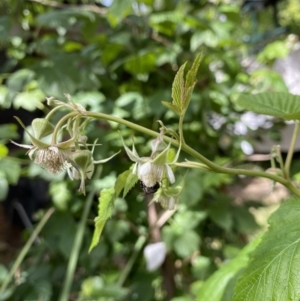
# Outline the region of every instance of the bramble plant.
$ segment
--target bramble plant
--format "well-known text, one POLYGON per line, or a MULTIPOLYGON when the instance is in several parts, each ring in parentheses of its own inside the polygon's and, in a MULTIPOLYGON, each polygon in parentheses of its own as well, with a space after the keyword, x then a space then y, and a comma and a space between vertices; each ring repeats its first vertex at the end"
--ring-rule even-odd
MULTIPOLYGON (((140 157, 132 141, 132 148, 128 147, 120 134, 125 151, 130 160, 134 162, 134 166, 119 175, 113 187, 100 190, 98 215, 95 220, 95 230, 90 247, 90 251, 97 245, 106 222, 113 214, 114 202, 122 192, 124 198, 138 180, 150 191, 155 192, 151 201, 160 203, 167 210, 176 210, 176 204, 180 202, 180 195, 185 185, 184 179, 178 179, 177 175, 179 168, 204 170, 208 172, 269 178, 272 182, 281 183, 293 193, 294 197, 285 201, 271 217, 269 230, 262 236, 254 240, 236 257, 228 263, 224 265, 205 281, 198 294, 198 300, 221 300, 231 281, 236 282, 233 297, 233 301, 281 300, 299 300, 300 292, 298 280, 300 276, 300 228, 299 224, 300 208, 300 187, 290 176, 290 169, 296 141, 299 133, 300 105, 300 96, 283 93, 261 93, 253 95, 240 95, 236 103, 239 108, 257 113, 295 121, 295 127, 285 163, 278 147, 272 153, 271 169, 263 171, 235 168, 219 165, 211 161, 185 142, 184 135, 184 119, 196 81, 197 73, 202 58, 199 53, 189 70, 185 72, 186 63, 180 67, 175 77, 172 88, 172 102, 164 102, 162 104, 178 116, 178 131, 169 128, 160 120, 160 131, 156 132, 121 118, 99 112, 92 112, 73 102, 69 95, 67 104, 52 97, 48 98, 48 106, 55 106, 44 119, 36 119, 32 122, 33 134, 28 132, 20 119, 15 117, 31 138, 32 145, 18 145, 28 149, 29 158, 53 174, 66 170, 71 179, 80 180, 79 191, 85 194, 85 181, 92 177, 96 164, 103 164, 118 154, 106 159, 98 161, 93 159, 93 150, 98 147, 97 140, 89 144, 82 132, 91 120, 100 119, 118 123, 151 137, 151 154, 147 157, 140 157), (69 110, 54 127, 51 122, 53 113, 69 110), (192 156, 194 160, 179 161, 180 152, 192 156), (66 130, 70 137, 65 141, 59 142, 59 135, 66 130), (51 143, 46 143, 41 139, 52 134, 51 143)), ((61 300, 66 300, 70 289, 70 276, 64 286, 61 300)), ((69 264, 68 275, 73 274, 77 258, 75 253, 73 262, 69 264)))

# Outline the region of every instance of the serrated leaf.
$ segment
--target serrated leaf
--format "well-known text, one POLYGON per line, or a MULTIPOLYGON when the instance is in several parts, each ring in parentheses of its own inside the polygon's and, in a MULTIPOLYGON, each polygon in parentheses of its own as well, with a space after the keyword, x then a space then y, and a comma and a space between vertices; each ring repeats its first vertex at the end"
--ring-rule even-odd
POLYGON ((188 72, 186 78, 185 87, 188 88, 192 87, 192 90, 196 82, 196 78, 197 72, 199 68, 202 56, 202 55, 200 52, 196 57, 191 68, 188 72))
POLYGON ((294 198, 284 202, 277 211, 273 213, 269 221, 269 230, 264 234, 260 243, 250 256, 251 259, 247 267, 239 278, 235 290, 233 301, 255 301, 259 300, 270 301, 281 301, 283 300, 296 301, 300 300, 300 288, 299 284, 300 274, 300 225, 299 221, 300 209, 300 200, 294 198))
POLYGON ((127 178, 126 181, 123 193, 123 198, 125 198, 128 193, 136 183, 138 180, 138 176, 136 174, 130 173, 127 178))
POLYGON ((182 111, 182 102, 184 98, 185 91, 184 80, 184 71, 186 64, 185 62, 179 69, 176 74, 173 82, 172 89, 172 93, 173 105, 175 105, 179 111, 182 111))
POLYGON ((162 101, 162 104, 166 107, 172 111, 176 114, 180 116, 181 114, 180 110, 174 105, 172 103, 168 102, 162 101))
POLYGON ((241 108, 257 113, 261 114, 270 115, 275 117, 279 117, 287 120, 300 119, 300 96, 282 92, 278 93, 274 92, 260 93, 252 95, 242 95, 238 98, 237 103, 241 108))
MULTIPOLYGON (((233 259, 228 263, 225 264, 211 276, 206 280, 197 295, 197 300, 222 301, 227 290, 227 288, 230 282, 241 269, 247 265, 248 261, 248 254, 255 249, 260 241, 260 236, 250 243, 233 259)), ((262 299, 258 299, 261 300, 266 300, 262 299)))
POLYGON ((112 186, 112 188, 102 190, 101 193, 99 200, 98 215, 95 219, 95 229, 93 235, 92 241, 89 250, 90 253, 94 247, 99 243, 100 237, 107 219, 111 217, 113 212, 113 204, 116 197, 115 194, 115 190, 112 186))
POLYGON ((122 190, 123 190, 126 183, 126 181, 128 177, 131 172, 130 170, 126 170, 126 171, 119 175, 115 183, 115 186, 114 186, 116 197, 118 197, 122 190))

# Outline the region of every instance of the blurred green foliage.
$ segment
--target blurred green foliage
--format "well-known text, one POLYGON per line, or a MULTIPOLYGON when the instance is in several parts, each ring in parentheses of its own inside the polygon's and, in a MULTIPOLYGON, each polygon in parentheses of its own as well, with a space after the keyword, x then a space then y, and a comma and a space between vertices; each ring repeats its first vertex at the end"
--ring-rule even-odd
MULTIPOLYGON (((247 46, 243 39, 243 26, 249 31, 249 20, 241 16, 240 3, 234 1, 116 0, 109 6, 105 6, 106 1, 33 1, 3 0, 0 5, 0 72, 0 106, 4 109, 12 108, 45 114, 49 111, 44 96, 54 96, 63 101, 65 92, 89 110, 111 114, 127 119, 154 130, 159 129, 156 120, 163 120, 170 128, 177 129, 177 116, 162 105, 160 101, 171 101, 172 82, 178 67, 187 61, 192 62, 199 52, 203 53, 198 78, 184 124, 185 141, 211 160, 225 162, 238 161, 244 157, 240 144, 246 137, 235 134, 234 127, 241 113, 234 103, 240 91, 287 91, 280 76, 266 67, 250 74, 241 63, 246 56, 247 46)), ((161 238, 167 244, 168 256, 164 267, 148 273, 142 253, 133 251, 140 236, 147 235, 147 243, 155 241, 151 231, 147 202, 137 184, 124 199, 120 196, 117 200, 110 220, 106 223, 99 245, 88 255, 93 230, 93 220, 97 213, 97 197, 101 189, 113 186, 117 175, 129 168, 131 163, 123 152, 103 166, 101 177, 88 182, 87 191, 97 191, 85 230, 84 238, 69 300, 90 300, 162 300, 185 301, 194 300, 199 293, 203 283, 225 261, 235 256, 258 228, 249 206, 258 206, 251 202, 236 204, 228 194, 228 186, 237 179, 225 175, 193 170, 181 173, 185 183, 178 210, 161 229, 161 238), (168 278, 171 285, 166 289, 165 283, 168 278), (128 271, 130 259, 133 264, 128 271)), ((43 230, 40 242, 32 247, 20 269, 20 279, 7 290, 0 300, 58 300, 78 224, 86 199, 77 193, 78 183, 69 181, 63 174, 58 177, 52 176, 26 160, 23 151, 13 149, 8 153, 9 139, 18 139, 17 126, 11 123, 0 126, 0 201, 6 198, 9 184, 16 185, 20 175, 31 178, 40 177, 50 182, 49 192, 56 210, 43 230)), ((95 149, 95 160, 109 157, 122 147, 118 129, 128 143, 134 133, 138 153, 146 155, 149 151, 148 138, 116 124, 94 121, 86 127, 86 133, 92 140, 98 138, 101 145, 95 149)), ((271 49, 266 47, 257 59, 265 63, 287 54, 283 42, 274 42, 271 49)), ((0 285, 11 263, 0 264, 0 285)), ((159 215, 163 212, 161 208, 156 208, 159 215)), ((190 159, 182 153, 181 159, 190 159)))

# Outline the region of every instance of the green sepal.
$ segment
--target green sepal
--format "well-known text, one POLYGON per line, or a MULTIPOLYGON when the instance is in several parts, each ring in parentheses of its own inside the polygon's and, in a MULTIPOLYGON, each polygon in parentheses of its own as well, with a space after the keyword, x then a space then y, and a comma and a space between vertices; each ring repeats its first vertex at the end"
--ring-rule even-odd
POLYGON ((33 145, 41 149, 44 148, 48 148, 48 147, 52 145, 50 145, 41 141, 37 139, 32 135, 29 132, 26 128, 22 121, 17 117, 15 115, 14 117, 18 122, 21 126, 26 132, 29 136, 33 145))
POLYGON ((47 119, 41 118, 37 118, 32 121, 32 127, 35 134, 35 138, 39 139, 47 136, 52 133, 53 133, 54 129, 54 127, 47 119))

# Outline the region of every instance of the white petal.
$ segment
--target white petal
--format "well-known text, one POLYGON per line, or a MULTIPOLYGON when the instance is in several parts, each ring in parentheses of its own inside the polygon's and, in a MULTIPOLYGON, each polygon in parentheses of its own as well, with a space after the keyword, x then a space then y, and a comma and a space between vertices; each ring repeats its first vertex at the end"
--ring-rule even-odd
POLYGON ((153 271, 159 268, 163 263, 165 259, 167 250, 166 251, 166 246, 164 242, 157 242, 159 243, 149 244, 147 245, 144 250, 144 255, 146 260, 147 268, 148 271, 153 271))
POLYGON ((139 164, 138 167, 138 175, 140 176, 144 176, 150 173, 151 173, 151 162, 147 161, 149 162, 147 162, 143 164, 139 164))
POLYGON ((147 162, 143 164, 139 164, 138 169, 138 176, 141 181, 148 187, 153 187, 157 182, 161 181, 161 176, 159 179, 157 169, 153 165, 150 161, 147 162))
POLYGON ((74 167, 71 167, 67 169, 67 171, 68 175, 71 180, 75 180, 74 179, 72 175, 72 168, 74 167))
POLYGON ((167 177, 168 177, 170 183, 173 184, 175 181, 175 176, 171 168, 168 164, 165 164, 167 173, 167 177))

